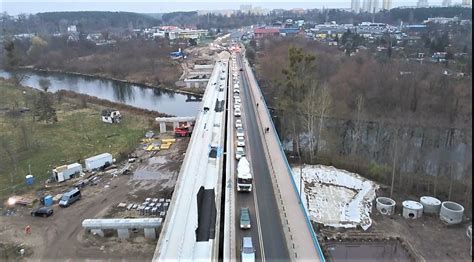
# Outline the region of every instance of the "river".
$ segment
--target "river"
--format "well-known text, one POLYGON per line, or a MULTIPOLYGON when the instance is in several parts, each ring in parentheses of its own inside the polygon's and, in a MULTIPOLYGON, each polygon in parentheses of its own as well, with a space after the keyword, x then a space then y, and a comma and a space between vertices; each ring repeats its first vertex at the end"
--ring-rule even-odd
MULTIPOLYGON (((145 109, 176 116, 196 116, 201 104, 199 97, 183 94, 161 89, 148 87, 95 77, 91 77, 72 74, 51 72, 44 72, 32 70, 18 70, 23 74, 28 77, 22 81, 23 85, 32 87, 37 89, 41 89, 39 82, 42 78, 50 81, 49 92, 55 92, 61 90, 67 90, 96 97, 114 102, 126 104, 135 107, 145 109)), ((0 70, 0 77, 11 78, 11 73, 4 70, 0 70)))

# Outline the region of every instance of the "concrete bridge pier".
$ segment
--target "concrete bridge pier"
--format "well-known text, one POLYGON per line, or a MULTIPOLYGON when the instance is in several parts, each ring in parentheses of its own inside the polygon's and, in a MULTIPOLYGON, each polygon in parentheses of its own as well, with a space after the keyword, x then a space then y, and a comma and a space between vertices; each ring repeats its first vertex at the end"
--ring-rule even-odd
POLYGON ((156 239, 156 233, 155 228, 144 228, 144 232, 145 238, 150 239, 154 239, 152 240, 156 239))
POLYGON ((128 239, 130 236, 128 228, 119 228, 117 229, 118 237, 121 239, 128 239))
POLYGON ((161 122, 159 123, 160 127, 160 133, 165 133, 166 131, 166 123, 165 122, 161 122))
POLYGON ((100 235, 98 236, 104 237, 104 231, 101 229, 91 229, 91 233, 95 234, 96 235, 100 235))

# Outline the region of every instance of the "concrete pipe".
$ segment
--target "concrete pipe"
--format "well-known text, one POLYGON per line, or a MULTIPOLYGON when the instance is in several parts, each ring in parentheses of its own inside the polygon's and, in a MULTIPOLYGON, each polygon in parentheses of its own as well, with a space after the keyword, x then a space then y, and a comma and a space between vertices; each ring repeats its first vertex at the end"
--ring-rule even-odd
POLYGON ((380 197, 376 198, 376 209, 383 215, 391 215, 394 213, 395 209, 396 202, 393 199, 385 197, 380 197))
POLYGON ((403 209, 402 213, 403 217, 410 219, 416 219, 422 216, 423 210, 423 205, 420 203, 416 201, 408 200, 402 202, 403 209))
POLYGON ((449 201, 446 201, 441 204, 440 214, 440 218, 441 220, 449 225, 458 224, 462 222, 464 213, 464 207, 461 205, 457 203, 449 201))
POLYGON ((424 213, 433 214, 437 214, 440 212, 441 202, 439 199, 433 197, 427 196, 423 196, 420 198, 420 202, 423 206, 423 211, 424 213))

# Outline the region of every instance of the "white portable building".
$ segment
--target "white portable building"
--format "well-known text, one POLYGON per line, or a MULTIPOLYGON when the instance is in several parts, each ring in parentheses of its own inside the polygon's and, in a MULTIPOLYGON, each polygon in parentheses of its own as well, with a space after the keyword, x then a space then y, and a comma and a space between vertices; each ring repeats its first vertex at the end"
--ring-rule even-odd
POLYGON ((82 166, 78 163, 72 163, 74 164, 60 166, 55 168, 52 172, 54 177, 57 182, 61 182, 70 179, 72 176, 80 174, 82 171, 82 166))
POLYGON ((113 159, 111 154, 109 153, 105 153, 98 155, 85 159, 85 169, 89 171, 91 171, 99 169, 105 166, 108 166, 112 164, 113 163, 113 159))

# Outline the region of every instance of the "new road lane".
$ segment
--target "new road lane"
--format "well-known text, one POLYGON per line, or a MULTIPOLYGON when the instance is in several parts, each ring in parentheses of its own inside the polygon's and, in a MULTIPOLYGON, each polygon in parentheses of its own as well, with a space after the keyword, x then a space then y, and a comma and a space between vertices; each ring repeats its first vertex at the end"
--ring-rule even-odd
MULTIPOLYGON (((255 188, 250 192, 237 192, 236 187, 236 183, 233 183, 233 190, 235 202, 233 217, 235 222, 234 225, 235 239, 234 241, 237 259, 240 259, 240 250, 243 237, 251 237, 255 251, 257 261, 262 261, 262 250, 260 246, 260 239, 259 235, 260 227, 258 223, 257 214, 258 206, 255 195, 255 188), (251 229, 240 229, 240 207, 249 208, 250 213, 251 229)), ((228 139, 231 141, 229 150, 231 159, 231 172, 234 172, 234 182, 236 182, 237 174, 236 170, 238 162, 235 158, 236 138, 235 119, 245 119, 245 112, 242 112, 242 117, 235 117, 233 114, 234 109, 233 88, 229 88, 229 92, 230 96, 229 101, 229 122, 230 136, 228 139)), ((253 145, 251 143, 248 138, 247 124, 243 122, 243 126, 245 134, 245 147, 246 157, 251 163, 253 158, 249 150, 253 145)), ((231 75, 234 73, 240 74, 239 70, 234 71, 231 66, 231 75)), ((238 84, 240 87, 240 91, 242 92, 241 80, 239 76, 238 84)), ((241 103, 244 108, 247 102, 244 98, 241 103)), ((229 86, 233 87, 235 83, 232 79, 233 83, 229 86)), ((254 172, 252 169, 251 171, 252 175, 254 172)))
POLYGON ((271 171, 271 183, 274 187, 273 192, 278 204, 280 219, 284 222, 282 226, 288 250, 291 260, 302 260, 325 261, 325 259, 313 229, 309 218, 297 192, 297 187, 293 179, 291 170, 281 146, 281 144, 273 125, 271 117, 252 71, 246 60, 244 60, 243 69, 246 87, 245 91, 246 97, 251 99, 254 103, 251 104, 252 109, 256 128, 252 131, 260 134, 260 138, 264 146, 262 155, 262 163, 266 161, 265 167, 271 171), (252 105, 257 102, 261 103, 259 107, 252 105), (262 131, 266 128, 267 132, 262 131))
MULTIPOLYGON (((249 145, 247 150, 250 150, 254 179, 254 185, 257 198, 257 202, 259 207, 257 211, 259 216, 262 238, 263 248, 265 260, 272 261, 278 261, 276 260, 286 261, 290 260, 288 249, 283 230, 278 207, 273 189, 271 176, 264 150, 257 122, 255 106, 251 100, 247 77, 244 70, 240 72, 241 86, 241 93, 242 99, 245 103, 243 106, 247 139, 249 145)), ((238 55, 237 61, 240 68, 245 67, 238 55)))

